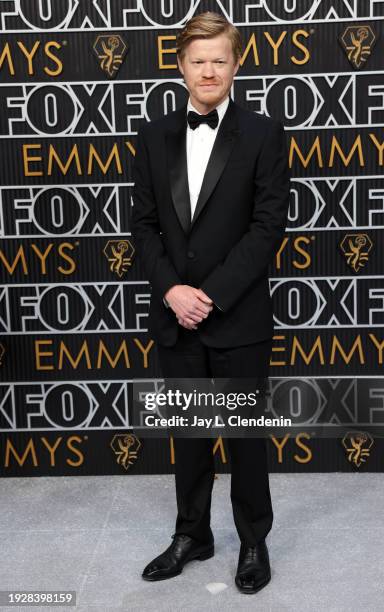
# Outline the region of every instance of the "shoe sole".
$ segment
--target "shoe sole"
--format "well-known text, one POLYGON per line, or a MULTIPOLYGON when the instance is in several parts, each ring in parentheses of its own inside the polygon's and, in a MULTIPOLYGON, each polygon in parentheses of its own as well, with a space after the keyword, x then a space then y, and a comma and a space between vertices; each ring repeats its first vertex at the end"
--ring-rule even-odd
POLYGON ((171 574, 159 576, 158 577, 154 576, 146 576, 142 575, 142 579, 149 581, 154 581, 165 580, 176 576, 182 573, 184 566, 188 563, 193 560, 199 560, 201 561, 206 560, 214 556, 214 547, 197 555, 187 559, 181 569, 171 574))
POLYGON ((241 587, 235 582, 238 589, 241 593, 248 594, 254 594, 261 590, 263 588, 270 582, 271 578, 271 576, 269 576, 269 578, 263 583, 254 589, 245 589, 241 587))

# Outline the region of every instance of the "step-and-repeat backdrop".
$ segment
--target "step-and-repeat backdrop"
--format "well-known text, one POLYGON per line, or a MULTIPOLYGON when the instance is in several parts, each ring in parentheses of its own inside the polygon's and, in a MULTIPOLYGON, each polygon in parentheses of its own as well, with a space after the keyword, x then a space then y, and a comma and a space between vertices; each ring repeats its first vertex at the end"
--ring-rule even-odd
MULTIPOLYGON (((185 104, 188 95, 176 64, 175 39, 178 29, 197 12, 212 10, 225 14, 241 31, 243 42, 241 65, 231 95, 238 104, 284 121, 292 176, 289 221, 286 234, 269 273, 275 308, 275 332, 271 364, 272 390, 284 387, 292 419, 313 424, 313 429, 268 438, 271 471, 382 471, 384 446, 377 432, 384 419, 384 290, 383 263, 384 191, 384 73, 383 0, 60 0, 1 0, 0 5, 0 238, 0 472, 1 476, 171 473, 175 457, 171 440, 142 438, 130 426, 130 388, 133 380, 155 381, 161 376, 154 342, 146 331, 151 288, 137 259, 131 233, 132 170, 138 127, 185 104), (315 427, 331 404, 330 422, 345 424, 348 430, 343 438, 319 439, 315 427)), ((225 441, 216 439, 217 472, 229 470, 225 441)))

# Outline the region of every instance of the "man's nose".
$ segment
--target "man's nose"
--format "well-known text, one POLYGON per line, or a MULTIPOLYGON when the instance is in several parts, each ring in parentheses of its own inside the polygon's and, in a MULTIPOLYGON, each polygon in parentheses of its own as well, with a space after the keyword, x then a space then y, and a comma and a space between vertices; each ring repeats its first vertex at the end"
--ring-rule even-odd
POLYGON ((204 62, 203 67, 202 75, 207 78, 214 76, 214 72, 213 65, 211 62, 204 62))

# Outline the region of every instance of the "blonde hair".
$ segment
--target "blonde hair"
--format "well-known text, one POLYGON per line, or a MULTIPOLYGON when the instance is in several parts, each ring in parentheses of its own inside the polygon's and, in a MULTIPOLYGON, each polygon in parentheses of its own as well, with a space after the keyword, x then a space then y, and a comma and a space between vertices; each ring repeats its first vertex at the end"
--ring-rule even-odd
POLYGON ((186 48, 194 39, 208 39, 223 34, 227 35, 231 42, 235 62, 240 59, 242 52, 242 45, 241 36, 239 30, 233 25, 223 16, 217 13, 208 11, 203 13, 198 14, 188 21, 182 30, 178 34, 176 40, 176 51, 179 58, 183 59, 186 48))

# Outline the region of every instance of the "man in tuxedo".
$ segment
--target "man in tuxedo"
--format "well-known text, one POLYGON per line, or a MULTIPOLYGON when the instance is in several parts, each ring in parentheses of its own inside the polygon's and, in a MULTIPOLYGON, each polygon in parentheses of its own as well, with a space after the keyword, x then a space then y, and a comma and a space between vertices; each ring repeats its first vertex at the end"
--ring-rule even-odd
MULTIPOLYGON (((289 171, 285 133, 282 122, 241 108, 228 96, 242 55, 239 31, 221 15, 209 12, 195 15, 177 36, 178 65, 189 93, 188 105, 144 126, 139 129, 134 168, 132 231, 138 253, 152 288, 148 330, 156 341, 162 374, 166 378, 244 377, 259 379, 268 377, 273 331, 272 307, 267 270, 281 243, 285 230, 289 200, 289 171)), ((180 573, 187 562, 193 559, 207 559, 214 555, 214 539, 210 524, 210 508, 214 474, 213 440, 209 438, 180 438, 174 438, 177 517, 173 543, 144 569, 143 578, 149 580, 167 579, 180 573)), ((254 593, 264 587, 271 578, 268 550, 265 539, 272 526, 273 515, 270 492, 265 438, 244 437, 227 439, 231 468, 231 500, 235 525, 240 539, 240 549, 235 582, 241 592, 254 593)))

